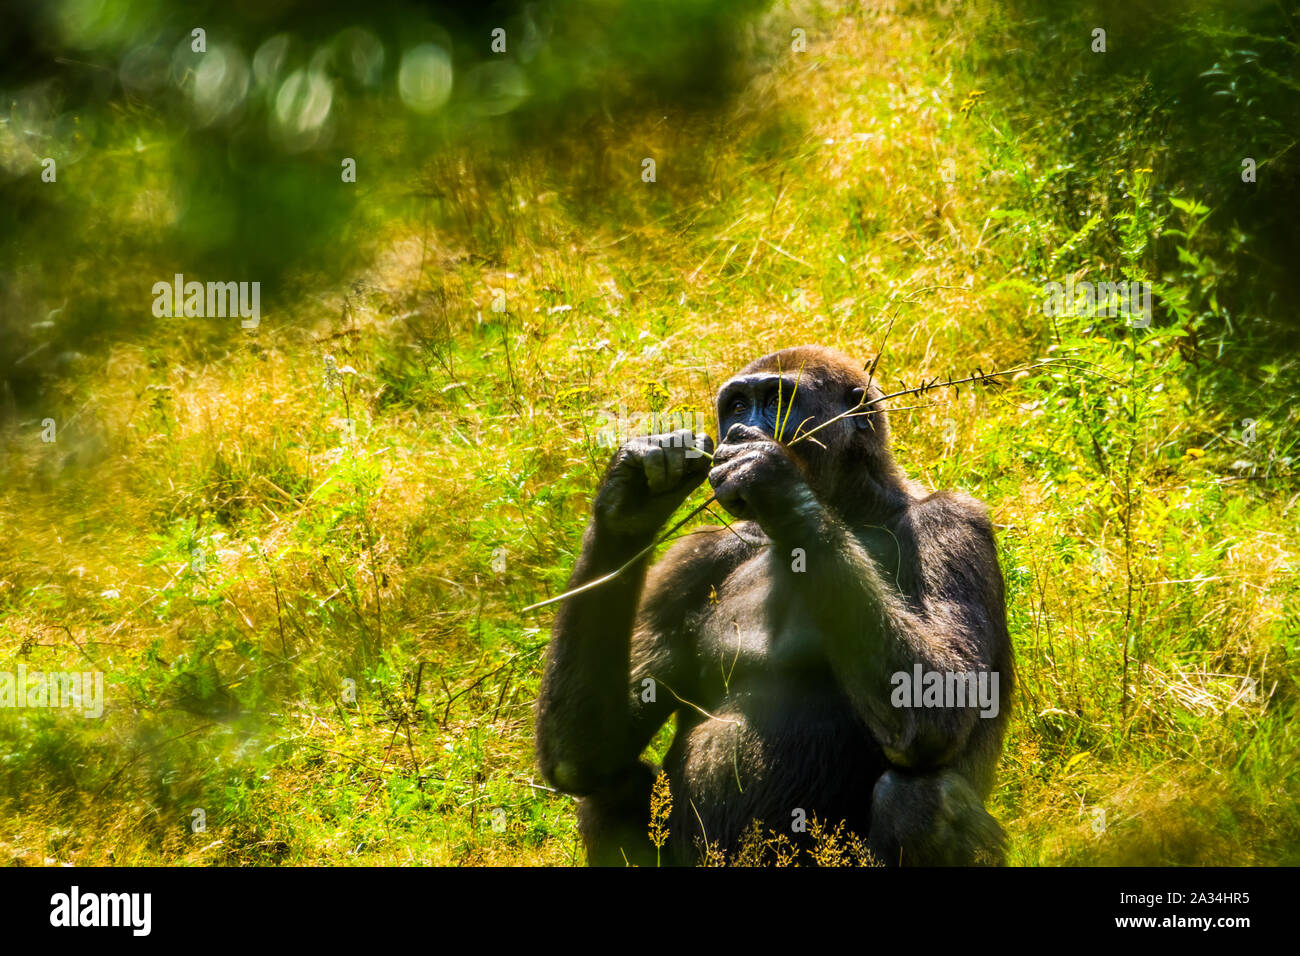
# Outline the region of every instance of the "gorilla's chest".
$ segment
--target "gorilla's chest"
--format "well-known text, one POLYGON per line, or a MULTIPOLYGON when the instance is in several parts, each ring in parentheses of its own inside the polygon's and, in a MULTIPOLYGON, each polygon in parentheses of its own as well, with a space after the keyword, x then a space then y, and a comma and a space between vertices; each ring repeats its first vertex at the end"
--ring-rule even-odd
POLYGON ((684 709, 665 765, 676 802, 672 825, 674 852, 681 862, 692 862, 698 857, 697 836, 730 853, 739 848, 743 832, 757 820, 774 832, 791 834, 791 822, 814 818, 833 825, 844 821, 850 832, 863 836, 868 832, 872 787, 886 765, 879 747, 825 667, 741 670, 740 663, 727 679, 708 675, 709 688, 702 711, 684 709))
POLYGON ((821 634, 801 595, 795 589, 780 587, 780 577, 774 574, 766 554, 756 556, 734 570, 716 590, 697 627, 696 659, 700 690, 715 702, 731 693, 750 689, 755 682, 766 684, 821 672, 829 675, 821 634))
POLYGON ((690 816, 679 821, 682 834, 695 834, 701 822, 710 839, 730 846, 752 819, 778 826, 797 811, 826 820, 848 820, 855 831, 864 833, 872 786, 884 767, 882 754, 836 680, 826 654, 820 625, 798 589, 785 584, 790 578, 770 563, 777 558, 767 549, 728 574, 696 625, 694 707, 684 713, 667 763, 674 791, 686 795, 690 816))

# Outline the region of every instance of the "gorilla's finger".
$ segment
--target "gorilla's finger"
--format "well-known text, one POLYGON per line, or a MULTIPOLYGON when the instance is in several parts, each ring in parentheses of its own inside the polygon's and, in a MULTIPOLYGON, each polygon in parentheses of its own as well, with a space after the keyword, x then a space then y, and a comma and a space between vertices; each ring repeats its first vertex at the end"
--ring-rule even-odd
POLYGON ((708 480, 710 484, 715 490, 725 483, 734 470, 734 462, 728 462, 716 463, 710 470, 708 474, 708 480))
POLYGON ((761 461, 765 450, 751 445, 737 448, 725 449, 727 453, 723 455, 722 451, 715 455, 714 462, 715 468, 724 468, 732 470, 761 461))
POLYGON ((656 493, 661 492, 670 487, 669 480, 666 449, 656 445, 649 448, 644 454, 642 460, 648 486, 651 492, 656 493))
POLYGON ((676 450, 690 448, 691 438, 689 431, 680 429, 675 431, 656 436, 653 440, 657 444, 667 449, 676 450))
POLYGON ((704 433, 690 435, 685 453, 687 474, 697 475, 713 467, 713 444, 711 438, 704 433))
POLYGON ((724 480, 714 485, 714 496, 723 507, 735 517, 742 518, 747 517, 747 504, 740 483, 728 480, 724 480))
POLYGON ((680 484, 683 476, 686 462, 685 456, 686 450, 681 442, 674 441, 671 447, 665 449, 666 479, 665 488, 673 488, 680 484))
POLYGON ((751 450, 744 442, 735 444, 723 443, 714 451, 712 463, 716 466, 737 460, 751 450))
POLYGON ((739 459, 725 462, 711 469, 708 475, 708 480, 715 491, 719 491, 726 485, 737 477, 744 462, 739 459))

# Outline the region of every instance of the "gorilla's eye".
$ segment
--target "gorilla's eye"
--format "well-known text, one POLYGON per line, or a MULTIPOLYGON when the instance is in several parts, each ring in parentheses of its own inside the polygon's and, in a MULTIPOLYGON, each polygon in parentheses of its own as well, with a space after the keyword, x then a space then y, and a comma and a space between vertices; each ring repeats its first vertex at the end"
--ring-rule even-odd
POLYGON ((746 409, 746 405, 743 399, 737 398, 732 400, 729 410, 731 414, 736 415, 743 413, 746 409))

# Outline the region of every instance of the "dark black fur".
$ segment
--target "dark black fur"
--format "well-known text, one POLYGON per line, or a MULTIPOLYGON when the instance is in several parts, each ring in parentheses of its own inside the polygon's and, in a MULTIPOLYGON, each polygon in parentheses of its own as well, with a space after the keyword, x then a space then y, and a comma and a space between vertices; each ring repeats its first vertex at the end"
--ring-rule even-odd
POLYGON ((666 862, 695 863, 704 840, 731 854, 751 820, 791 836, 796 811, 860 834, 885 864, 967 864, 1002 860, 1002 832, 982 804, 991 789, 1010 705, 1012 658, 992 528, 983 506, 966 496, 943 492, 925 495, 893 463, 885 414, 844 419, 793 445, 791 439, 857 404, 863 394, 881 395, 858 363, 825 348, 805 347, 778 352, 749 365, 719 392, 719 427, 724 439, 711 463, 650 439, 633 440, 616 454, 599 492, 570 588, 611 571, 648 544, 675 509, 707 474, 722 505, 739 519, 731 529, 707 529, 684 536, 651 568, 644 563, 596 589, 567 599, 557 616, 538 708, 538 756, 543 773, 556 787, 580 797, 580 823, 592 864, 654 863, 648 836, 649 793, 655 770, 639 759, 648 742, 674 712, 679 723, 665 763, 674 804, 666 862), (890 675, 919 663, 928 671, 998 671, 1001 709, 995 718, 981 718, 974 708, 907 709, 890 706, 890 675), (794 548, 806 552, 806 571, 792 571, 794 548), (643 701, 644 678, 655 680, 655 701, 643 701))

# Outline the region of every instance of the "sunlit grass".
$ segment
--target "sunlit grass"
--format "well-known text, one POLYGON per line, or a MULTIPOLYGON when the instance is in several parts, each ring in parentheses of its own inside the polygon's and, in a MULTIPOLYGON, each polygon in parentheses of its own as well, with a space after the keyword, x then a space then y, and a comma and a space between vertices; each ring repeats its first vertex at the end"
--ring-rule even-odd
MULTIPOLYGON (((1295 693, 1298 621, 1294 486, 1232 467, 1255 452, 1230 438, 1243 412, 1211 403, 1167 328, 1142 336, 1074 319, 1052 327, 1038 309, 1041 272, 1097 268, 1116 241, 1155 241, 1154 216, 1189 233, 1185 212, 1117 183, 1108 212, 1082 237, 1021 176, 1046 159, 953 62, 972 27, 879 6, 809 13, 811 47, 760 72, 730 111, 586 126, 498 154, 466 149, 411 166, 418 187, 383 186, 387 226, 368 240, 373 266, 355 275, 303 279, 309 292, 264 320, 256 335, 222 335, 176 319, 73 360, 56 400, 59 441, 44 445, 33 421, 18 421, 0 437, 0 650, 32 669, 98 666, 107 674, 103 721, 41 711, 0 713, 0 859, 91 863, 560 864, 582 862, 571 799, 549 792, 533 769, 532 711, 552 611, 520 612, 563 589, 609 449, 596 445, 594 411, 650 404, 708 412, 726 375, 765 352, 814 341, 880 361, 881 388, 1026 364, 1045 356, 1093 362, 1122 384, 1042 369, 992 389, 943 389, 892 421, 899 463, 925 485, 962 489, 990 503, 999 535, 1018 664, 1016 710, 992 808, 1009 832, 1011 861, 1023 863, 1297 863, 1295 693), (640 181, 641 157, 657 158, 658 182, 640 181), (356 372, 327 383, 327 356, 356 372), (940 177, 942 159, 955 159, 956 182, 940 177)), ((109 310, 138 306, 121 278, 101 293, 109 310)), ((121 217, 166 214, 166 186, 147 211, 133 198, 121 217)), ((1190 296, 1200 288, 1182 274, 1159 278, 1190 296)), ((1188 255, 1214 255, 1188 237, 1188 255)))

